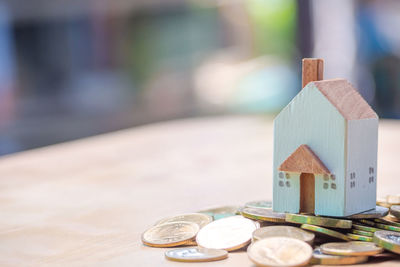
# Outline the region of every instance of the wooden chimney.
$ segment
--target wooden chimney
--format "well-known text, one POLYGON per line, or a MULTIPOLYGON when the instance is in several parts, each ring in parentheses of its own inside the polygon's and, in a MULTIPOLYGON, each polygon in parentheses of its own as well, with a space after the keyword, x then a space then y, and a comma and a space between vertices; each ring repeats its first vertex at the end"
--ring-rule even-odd
POLYGON ((309 82, 323 80, 323 59, 313 58, 304 58, 302 61, 302 88, 304 88, 309 82))

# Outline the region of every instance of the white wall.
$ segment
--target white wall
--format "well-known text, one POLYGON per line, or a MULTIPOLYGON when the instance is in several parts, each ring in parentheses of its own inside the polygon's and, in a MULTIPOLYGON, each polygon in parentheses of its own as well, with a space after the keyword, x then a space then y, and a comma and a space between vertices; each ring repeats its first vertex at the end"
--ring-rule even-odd
POLYGON ((348 153, 347 165, 346 200, 346 214, 352 214, 361 212, 370 209, 375 208, 376 204, 376 197, 377 151, 378 129, 378 119, 372 118, 374 119, 368 119, 348 121, 347 149, 348 153), (373 173, 370 173, 369 168, 373 168, 373 173), (351 173, 355 174, 353 179, 351 173))

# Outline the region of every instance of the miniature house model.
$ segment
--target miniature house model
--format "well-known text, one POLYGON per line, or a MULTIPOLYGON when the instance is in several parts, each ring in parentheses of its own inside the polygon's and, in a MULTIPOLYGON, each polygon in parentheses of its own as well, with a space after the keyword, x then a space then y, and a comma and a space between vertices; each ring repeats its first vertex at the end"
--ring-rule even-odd
POLYGON ((378 116, 352 85, 345 79, 322 80, 323 61, 319 59, 303 59, 303 88, 294 98, 279 114, 274 121, 274 152, 273 175, 273 210, 278 212, 305 213, 328 216, 346 216, 363 212, 376 207, 376 183, 378 116))

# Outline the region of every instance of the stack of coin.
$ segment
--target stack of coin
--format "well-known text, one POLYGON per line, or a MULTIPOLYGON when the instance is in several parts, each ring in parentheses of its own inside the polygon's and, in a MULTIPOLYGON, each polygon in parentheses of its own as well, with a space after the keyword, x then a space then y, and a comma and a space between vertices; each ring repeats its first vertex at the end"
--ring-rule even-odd
POLYGON ((392 232, 394 231, 378 231, 374 233, 373 241, 374 239, 375 244, 395 253, 400 254, 400 233, 392 232))
POLYGON ((314 249, 311 261, 310 263, 312 264, 327 265, 346 265, 362 263, 366 262, 368 260, 368 256, 353 256, 333 255, 325 254, 321 251, 320 247, 318 247, 314 249))
POLYGON ((191 222, 178 221, 176 222, 171 222, 154 226, 149 229, 143 233, 142 238, 142 242, 148 246, 159 247, 173 247, 183 245, 190 243, 193 238, 195 238, 199 230, 199 226, 195 223, 191 222))
POLYGON ((385 197, 379 197, 376 202, 377 204, 377 205, 389 208, 393 205, 400 205, 400 195, 398 194, 396 195, 388 195, 385 197))
POLYGON ((383 248, 376 245, 376 244, 369 242, 355 241, 350 242, 338 242, 326 243, 321 246, 321 251, 326 254, 332 255, 355 256, 369 256, 378 254, 383 252, 383 248))
POLYGON ((247 218, 260 221, 273 222, 285 222, 285 213, 280 213, 272 211, 272 209, 268 208, 244 208, 241 212, 242 216, 246 217, 247 218))
POLYGON ((186 214, 183 214, 167 218, 160 220, 152 227, 143 233, 142 238, 142 242, 148 246, 159 247, 173 247, 183 245, 195 245, 195 238, 199 230, 206 225, 212 221, 212 217, 208 215, 199 213, 190 213, 186 214))
POLYGON ((390 215, 395 218, 391 218, 396 221, 397 219, 400 223, 400 205, 394 205, 390 207, 390 215))
POLYGON ((185 246, 165 252, 165 256, 168 260, 192 262, 221 260, 227 258, 230 251, 242 250, 248 246, 247 253, 250 260, 258 266, 300 266, 310 264, 330 265, 334 264, 341 265, 362 263, 368 261, 368 257, 380 253, 385 249, 400 255, 400 205, 397 201, 395 196, 388 196, 385 201, 387 207, 379 205, 374 209, 346 217, 331 217, 281 213, 272 211, 272 201, 253 201, 245 203, 244 207, 232 206, 226 206, 203 210, 198 213, 187 213, 160 220, 153 226, 144 232, 142 236, 142 242, 146 245, 154 247, 166 247, 185 246))
POLYGON ((398 194, 396 195, 387 195, 386 198, 386 202, 390 205, 399 205, 400 203, 400 195, 398 194))
POLYGON ((241 207, 237 206, 224 206, 220 207, 216 207, 207 209, 205 209, 197 212, 207 214, 213 218, 213 220, 217 220, 223 218, 233 216, 240 214, 240 211, 241 207))
POLYGON ((245 203, 245 208, 272 208, 272 201, 269 201, 261 200, 259 201, 253 201, 245 203))

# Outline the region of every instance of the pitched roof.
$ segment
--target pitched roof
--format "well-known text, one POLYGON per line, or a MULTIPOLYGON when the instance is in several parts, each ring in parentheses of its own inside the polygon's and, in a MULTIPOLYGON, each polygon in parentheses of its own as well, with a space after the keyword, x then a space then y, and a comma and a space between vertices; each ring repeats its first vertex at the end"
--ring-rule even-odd
POLYGON ((325 174, 330 174, 330 172, 315 154, 308 146, 303 144, 298 147, 279 167, 278 170, 282 171, 302 173, 325 174))
POLYGON ((315 81, 310 83, 314 84, 317 89, 331 102, 342 115, 345 119, 350 120, 354 120, 370 118, 379 118, 375 112, 358 92, 347 80, 343 79, 334 79, 330 80, 315 81))

